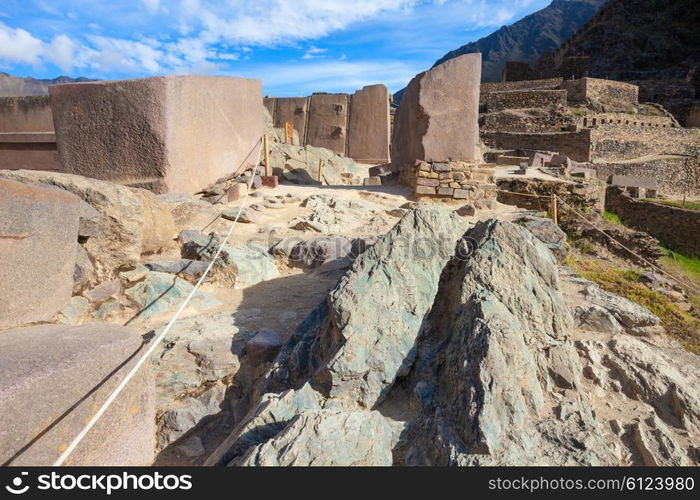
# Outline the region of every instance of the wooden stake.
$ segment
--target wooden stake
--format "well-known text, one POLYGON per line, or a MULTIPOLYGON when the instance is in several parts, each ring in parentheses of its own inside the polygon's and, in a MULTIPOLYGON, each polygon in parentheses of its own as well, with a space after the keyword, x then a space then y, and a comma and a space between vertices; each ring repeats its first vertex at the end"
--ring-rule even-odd
POLYGON ((294 129, 292 123, 290 122, 285 122, 285 143, 288 143, 293 144, 294 133, 294 129))
POLYGON ((321 159, 319 159, 318 174, 318 179, 317 179, 320 184, 322 184, 322 171, 323 163, 321 159))
POLYGON ((269 158, 269 151, 268 136, 269 135, 265 134, 263 139, 264 157, 264 161, 265 175, 268 176, 272 176, 271 172, 269 158))
POLYGON ((551 197, 551 211, 552 217, 554 224, 558 224, 558 213, 557 200, 556 195, 552 194, 551 197))

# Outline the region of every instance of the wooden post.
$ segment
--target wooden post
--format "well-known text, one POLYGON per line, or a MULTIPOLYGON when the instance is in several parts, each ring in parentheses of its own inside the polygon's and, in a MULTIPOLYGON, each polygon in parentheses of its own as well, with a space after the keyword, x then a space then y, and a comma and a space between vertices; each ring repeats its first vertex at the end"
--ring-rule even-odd
POLYGON ((557 200, 556 195, 552 194, 551 197, 551 202, 550 206, 552 218, 554 224, 558 224, 558 213, 557 200))
POLYGON ((322 184, 322 172, 323 162, 320 158, 319 160, 318 173, 318 179, 317 179, 320 184, 322 184))
POLYGON ((263 140, 264 156, 264 160, 265 176, 272 176, 271 172, 269 158, 269 150, 268 135, 264 134, 263 140))
POLYGON ((293 144, 294 133, 294 129, 292 123, 290 122, 285 122, 285 143, 288 143, 293 144))

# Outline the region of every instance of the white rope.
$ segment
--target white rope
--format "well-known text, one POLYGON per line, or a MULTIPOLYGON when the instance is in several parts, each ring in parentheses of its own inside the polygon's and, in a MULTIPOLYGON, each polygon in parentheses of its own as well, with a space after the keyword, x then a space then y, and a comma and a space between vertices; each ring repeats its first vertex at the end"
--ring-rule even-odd
POLYGON ((207 276, 231 236, 241 214, 254 180, 260 160, 260 156, 261 146, 258 150, 258 158, 253 170, 253 173, 247 187, 245 195, 241 203, 237 214, 228 232, 208 266, 189 294, 180 306, 173 317, 160 334, 154 339, 149 348, 133 367, 122 381, 85 426, 58 458, 53 465, 57 467, 62 465, 106 411, 129 382, 136 374, 175 323, 207 276))

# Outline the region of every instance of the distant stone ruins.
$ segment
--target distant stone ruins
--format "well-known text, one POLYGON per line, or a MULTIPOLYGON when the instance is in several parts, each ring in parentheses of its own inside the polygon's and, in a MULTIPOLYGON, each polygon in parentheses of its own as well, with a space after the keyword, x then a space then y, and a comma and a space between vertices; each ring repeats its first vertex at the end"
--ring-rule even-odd
POLYGON ((274 127, 284 127, 287 122, 291 123, 300 145, 309 145, 325 148, 363 163, 388 163, 390 158, 390 126, 389 109, 391 97, 386 86, 380 84, 366 86, 352 94, 338 94, 316 93, 308 97, 295 97, 285 98, 265 97, 264 104, 273 118, 274 127))
POLYGON ((491 155, 496 162, 499 155, 532 158, 536 152, 560 153, 595 170, 599 178, 605 180, 612 174, 641 176, 658 181, 660 194, 700 194, 700 167, 694 167, 700 152, 700 129, 683 129, 675 119, 661 108, 650 104, 638 104, 638 87, 627 83, 588 78, 573 80, 551 79, 481 84, 480 117, 482 141, 493 150, 491 155))

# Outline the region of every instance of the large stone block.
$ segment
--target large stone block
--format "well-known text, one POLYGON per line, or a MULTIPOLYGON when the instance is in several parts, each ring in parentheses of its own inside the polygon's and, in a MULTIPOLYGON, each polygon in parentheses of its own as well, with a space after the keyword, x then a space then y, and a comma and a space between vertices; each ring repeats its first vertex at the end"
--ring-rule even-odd
POLYGON ((479 161, 480 152, 477 145, 479 140, 478 115, 481 69, 481 55, 476 53, 461 56, 450 60, 418 75, 411 80, 403 97, 395 116, 392 146, 392 162, 400 169, 413 164, 416 159, 431 161, 479 161))
POLYGON ((389 161, 390 128, 390 96, 385 85, 379 84, 364 87, 353 94, 351 98, 348 132, 348 150, 347 155, 356 161, 368 163, 385 163, 389 161))
POLYGON ((172 243, 176 234, 175 223, 167 205, 154 194, 143 189, 131 188, 80 176, 60 173, 22 170, 10 171, 0 169, 0 179, 4 178, 24 183, 40 183, 57 187, 76 195, 99 212, 96 235, 90 237, 84 245, 96 269, 98 280, 114 278, 120 269, 132 267, 139 262, 141 255, 160 251, 172 243))
POLYGON ((80 200, 75 196, 60 190, 41 187, 0 179, 0 329, 13 327, 31 322, 49 320, 68 302, 72 294, 74 273, 77 253, 80 200))
MULTIPOLYGON (((87 421, 123 379, 145 349, 140 335, 135 330, 113 325, 95 323, 76 327, 45 325, 16 329, 0 333, 0 458, 0 462, 15 465, 51 465, 84 426, 87 421)), ((105 466, 151 465, 155 448, 155 386, 150 364, 146 363, 68 459, 65 465, 105 466)))
POLYGON ((348 94, 313 94, 310 99, 308 123, 306 137, 306 144, 331 150, 345 156, 346 148, 348 113, 348 94))
POLYGON ((309 106, 308 98, 304 97, 297 98, 275 98, 274 127, 284 127, 285 122, 289 122, 293 124, 294 129, 298 134, 301 141, 305 134, 307 122, 309 106))
POLYGON ((146 187, 156 192, 196 192, 224 176, 255 165, 257 153, 256 147, 263 132, 262 99, 261 81, 257 80, 226 77, 170 76, 128 80, 79 83, 51 86, 50 93, 62 171, 139 187, 146 187))

